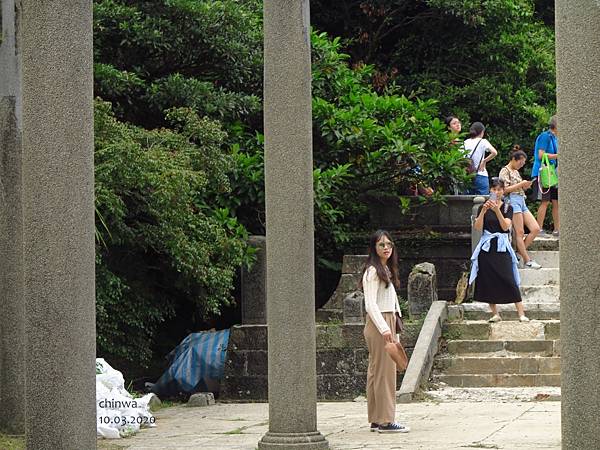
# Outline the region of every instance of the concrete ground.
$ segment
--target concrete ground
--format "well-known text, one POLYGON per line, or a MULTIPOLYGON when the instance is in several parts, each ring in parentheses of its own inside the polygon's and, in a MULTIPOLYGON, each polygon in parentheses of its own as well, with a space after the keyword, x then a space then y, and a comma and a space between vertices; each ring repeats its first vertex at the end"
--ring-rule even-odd
MULTIPOLYGON (((397 416, 399 421, 411 427, 412 431, 407 434, 385 434, 371 433, 366 418, 366 405, 364 401, 350 402, 318 403, 318 414, 319 429, 327 438, 332 449, 401 449, 444 450, 478 448, 483 449, 560 449, 560 402, 505 402, 492 400, 488 402, 426 402, 398 405, 397 416)), ((171 449, 191 449, 214 450, 237 449, 256 449, 258 441, 268 429, 268 404, 218 404, 207 408, 193 408, 178 406, 161 410, 156 413, 157 428, 143 430, 135 436, 125 439, 99 442, 99 449, 113 449, 126 448, 130 450, 171 449)))

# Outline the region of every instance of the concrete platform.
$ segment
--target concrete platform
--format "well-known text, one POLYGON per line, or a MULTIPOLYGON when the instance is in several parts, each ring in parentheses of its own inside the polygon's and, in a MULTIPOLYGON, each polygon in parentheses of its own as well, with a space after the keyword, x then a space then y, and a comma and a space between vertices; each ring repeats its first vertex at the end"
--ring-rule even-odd
MULTIPOLYGON (((380 434, 370 432, 366 412, 366 402, 318 403, 318 428, 327 438, 332 449, 343 450, 357 449, 456 450, 467 448, 487 448, 513 450, 537 449, 556 450, 561 449, 560 432, 560 402, 509 402, 503 401, 438 403, 427 402, 398 405, 397 419, 412 428, 409 434, 380 434)), ((258 441, 268 429, 268 404, 219 404, 206 408, 173 407, 157 412, 157 428, 144 430, 131 438, 113 441, 99 441, 99 449, 160 450, 196 449, 211 450, 255 450, 258 441)))

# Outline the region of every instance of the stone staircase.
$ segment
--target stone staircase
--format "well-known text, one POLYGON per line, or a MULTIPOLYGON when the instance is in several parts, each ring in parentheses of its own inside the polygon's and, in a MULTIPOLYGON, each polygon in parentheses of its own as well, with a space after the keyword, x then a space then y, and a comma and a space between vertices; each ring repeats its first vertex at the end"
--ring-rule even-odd
POLYGON ((490 316, 488 305, 481 303, 471 303, 449 306, 449 318, 444 327, 444 349, 435 357, 432 388, 437 388, 436 398, 440 399, 439 390, 463 388, 492 388, 555 387, 560 386, 560 320, 558 239, 550 237, 537 238, 532 247, 531 256, 542 265, 543 269, 520 269, 522 285, 521 290, 526 314, 533 321, 522 323, 518 321, 514 304, 498 306, 504 321, 497 323, 487 323, 490 316))

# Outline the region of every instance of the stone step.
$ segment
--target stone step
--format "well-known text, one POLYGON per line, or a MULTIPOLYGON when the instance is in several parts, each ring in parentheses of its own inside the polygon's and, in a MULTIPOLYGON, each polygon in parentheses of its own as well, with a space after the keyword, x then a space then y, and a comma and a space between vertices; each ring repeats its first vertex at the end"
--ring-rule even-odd
POLYGON ((560 386, 560 374, 478 374, 442 375, 444 374, 435 376, 435 380, 444 383, 449 386, 456 387, 521 387, 544 386, 560 386))
POLYGON ((554 286, 558 286, 559 282, 559 268, 553 268, 529 269, 519 269, 522 285, 531 286, 546 286, 550 285, 554 286))
POLYGON ((491 323, 481 320, 467 320, 459 322, 448 322, 444 324, 443 331, 443 336, 448 340, 533 340, 556 339, 560 339, 560 320, 548 320, 534 321, 523 323, 516 321, 504 321, 496 323, 491 323))
POLYGON ((495 401, 504 403, 511 402, 519 403, 524 402, 555 401, 561 401, 561 391, 560 387, 539 386, 533 387, 479 387, 475 388, 463 387, 436 386, 432 385, 433 389, 428 391, 424 392, 425 398, 438 402, 493 402, 495 401))
POLYGON ((529 250, 534 251, 559 251, 559 239, 553 236, 538 236, 530 246, 529 250))
MULTIPOLYGON (((488 304, 476 302, 458 305, 449 305, 448 309, 450 320, 488 320, 491 316, 488 304)), ((527 317, 538 320, 560 319, 560 303, 529 303, 525 302, 524 306, 527 317)), ((514 304, 497 305, 499 312, 504 320, 516 320, 518 317, 514 304)))
POLYGON ((543 268, 559 268, 559 251, 528 251, 530 257, 542 265, 543 268))
POLYGON ((447 350, 450 355, 473 356, 485 356, 506 357, 519 355, 522 356, 534 356, 553 357, 560 356, 560 340, 451 340, 447 342, 447 350))
POLYGON ((523 303, 560 303, 560 290, 558 285, 537 286, 533 285, 529 285, 522 283, 521 287, 520 287, 523 303))
POLYGON ((491 374, 560 374, 560 357, 542 357, 538 356, 518 357, 464 356, 448 356, 435 359, 435 370, 442 371, 446 375, 468 375, 491 374))

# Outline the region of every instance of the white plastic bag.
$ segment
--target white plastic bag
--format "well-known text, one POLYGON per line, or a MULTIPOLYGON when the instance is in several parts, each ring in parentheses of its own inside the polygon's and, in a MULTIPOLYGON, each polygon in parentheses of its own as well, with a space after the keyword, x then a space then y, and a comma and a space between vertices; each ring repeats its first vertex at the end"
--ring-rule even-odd
POLYGON ((149 403, 154 394, 148 394, 140 398, 134 399, 125 388, 123 374, 112 368, 103 358, 96 358, 96 394, 97 416, 97 435, 109 439, 114 439, 134 434, 142 428, 149 427, 155 427, 155 419, 149 409, 149 403))

